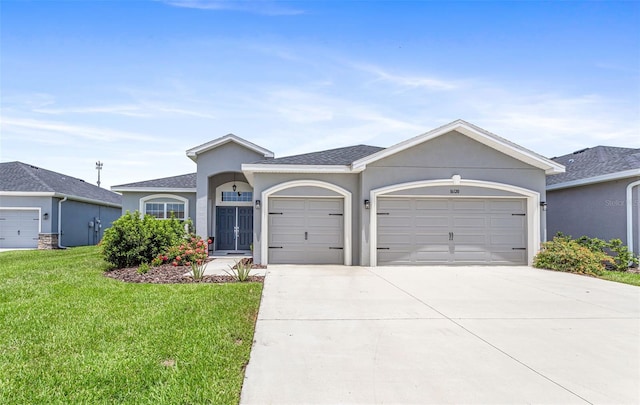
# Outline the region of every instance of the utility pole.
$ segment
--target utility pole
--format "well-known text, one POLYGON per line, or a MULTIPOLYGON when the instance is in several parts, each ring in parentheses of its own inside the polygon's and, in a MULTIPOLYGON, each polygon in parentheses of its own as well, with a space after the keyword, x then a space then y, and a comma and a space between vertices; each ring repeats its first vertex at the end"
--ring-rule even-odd
POLYGON ((101 183, 100 178, 100 173, 102 169, 103 165, 103 163, 99 161, 97 161, 96 164, 96 168, 98 171, 98 177, 97 184, 99 188, 101 183))

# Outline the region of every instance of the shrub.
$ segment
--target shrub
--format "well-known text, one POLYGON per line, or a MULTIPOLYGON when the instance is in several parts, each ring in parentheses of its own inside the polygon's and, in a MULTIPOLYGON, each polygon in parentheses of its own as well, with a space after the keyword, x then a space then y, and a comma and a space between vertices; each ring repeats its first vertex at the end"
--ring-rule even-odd
POLYGON ((177 244, 170 247, 164 254, 167 258, 166 260, 170 262, 175 266, 182 265, 190 266, 195 263, 198 264, 203 264, 206 260, 208 256, 208 243, 200 237, 196 235, 191 235, 190 237, 177 244))
POLYGON ((626 245, 624 245, 620 239, 613 239, 608 242, 608 247, 611 251, 615 253, 614 261, 615 269, 618 271, 627 271, 631 264, 635 264, 637 265, 639 261, 636 256, 635 258, 626 245))
POLYGON ((152 262, 159 254, 168 250, 171 246, 179 244, 185 237, 184 224, 174 218, 166 220, 160 220, 147 215, 142 219, 138 211, 132 213, 128 212, 113 223, 105 232, 101 244, 104 259, 117 268, 131 267, 146 263, 152 262))
POLYGON ((613 259, 602 251, 595 251, 584 245, 566 236, 557 236, 551 241, 543 243, 541 251, 535 256, 533 266, 538 268, 542 268, 560 271, 592 275, 601 275, 607 263, 613 263, 613 259))
POLYGON ((137 270, 137 272, 140 274, 146 274, 150 269, 150 268, 149 264, 145 263, 141 263, 137 270))

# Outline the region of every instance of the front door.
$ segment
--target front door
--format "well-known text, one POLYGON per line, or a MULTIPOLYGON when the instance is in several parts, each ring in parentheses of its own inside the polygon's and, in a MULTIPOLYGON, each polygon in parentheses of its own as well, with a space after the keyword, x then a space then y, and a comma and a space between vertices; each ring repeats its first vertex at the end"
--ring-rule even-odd
POLYGON ((253 230, 253 207, 230 207, 218 206, 216 210, 216 250, 249 250, 252 242, 253 230))

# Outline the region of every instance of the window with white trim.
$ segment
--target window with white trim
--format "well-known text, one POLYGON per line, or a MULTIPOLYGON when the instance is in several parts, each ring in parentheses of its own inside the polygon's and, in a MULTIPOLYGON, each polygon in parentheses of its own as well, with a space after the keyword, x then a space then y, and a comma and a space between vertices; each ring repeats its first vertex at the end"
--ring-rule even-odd
POLYGON ((249 191, 240 192, 232 191, 223 191, 221 197, 221 201, 226 202, 252 202, 253 196, 253 192, 249 191))
POLYGON ((170 219, 172 214, 176 219, 181 220, 185 219, 185 203, 167 202, 146 202, 145 205, 145 214, 150 215, 158 219, 170 219))

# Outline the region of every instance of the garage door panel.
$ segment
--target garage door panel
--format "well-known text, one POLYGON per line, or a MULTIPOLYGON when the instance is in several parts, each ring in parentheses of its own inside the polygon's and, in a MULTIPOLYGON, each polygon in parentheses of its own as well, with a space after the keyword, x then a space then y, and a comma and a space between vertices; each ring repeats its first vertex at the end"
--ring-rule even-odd
POLYGON ((385 199, 378 201, 378 209, 381 210, 393 209, 394 210, 411 210, 412 206, 410 200, 402 199, 385 199))
POLYGON ((447 199, 434 199, 430 200, 422 199, 415 199, 413 205, 414 205, 416 210, 428 210, 443 211, 447 211, 449 205, 447 199))
POLYGON ((454 216, 452 225, 454 233, 458 229, 462 229, 479 228, 484 229, 486 226, 486 218, 483 216, 454 216))
POLYGON ((269 261, 273 263, 302 264, 317 264, 338 263, 342 263, 342 250, 336 249, 308 249, 304 247, 298 247, 300 248, 280 249, 270 249, 269 252, 270 257, 269 261))
POLYGON ((309 199, 307 206, 307 211, 311 212, 316 211, 327 212, 342 213, 342 209, 343 205, 342 200, 335 200, 331 201, 325 200, 319 200, 309 199))
POLYGON ((413 264, 419 265, 422 264, 430 264, 447 263, 449 259, 450 255, 448 249, 446 250, 422 251, 416 252, 414 259, 415 263, 410 263, 413 264))
POLYGON ((342 217, 338 216, 332 216, 327 215, 320 217, 308 217, 307 222, 307 227, 320 228, 326 228, 337 229, 342 227, 343 222, 342 217))
POLYGON ((526 262, 526 251, 522 250, 510 250, 506 251, 495 251, 491 252, 491 261, 498 263, 510 264, 516 262, 526 262))
POLYGON ((270 202, 270 211, 282 210, 293 211, 305 211, 305 204, 304 200, 302 201, 295 199, 272 199, 270 202))
POLYGON ((493 228, 504 228, 519 229, 523 229, 525 222, 525 217, 521 216, 513 216, 491 216, 489 219, 490 226, 493 228))
POLYGON ((503 199, 501 200, 489 200, 489 211, 495 212, 502 211, 512 213, 525 213, 526 209, 526 203, 522 200, 515 200, 503 199))
MULTIPOLYGON (((414 244, 419 246, 421 245, 438 244, 442 244, 449 245, 448 234, 438 233, 434 233, 432 234, 419 234, 413 235, 414 244)), ((404 239, 405 243, 407 239, 404 239)))
POLYGON ((486 200, 453 200, 450 205, 453 209, 453 210, 462 212, 465 211, 484 211, 486 208, 486 200))
POLYGON ((435 216, 429 215, 431 216, 417 216, 414 218, 409 218, 410 222, 413 226, 420 227, 445 228, 449 226, 449 220, 447 217, 439 216, 435 216))

